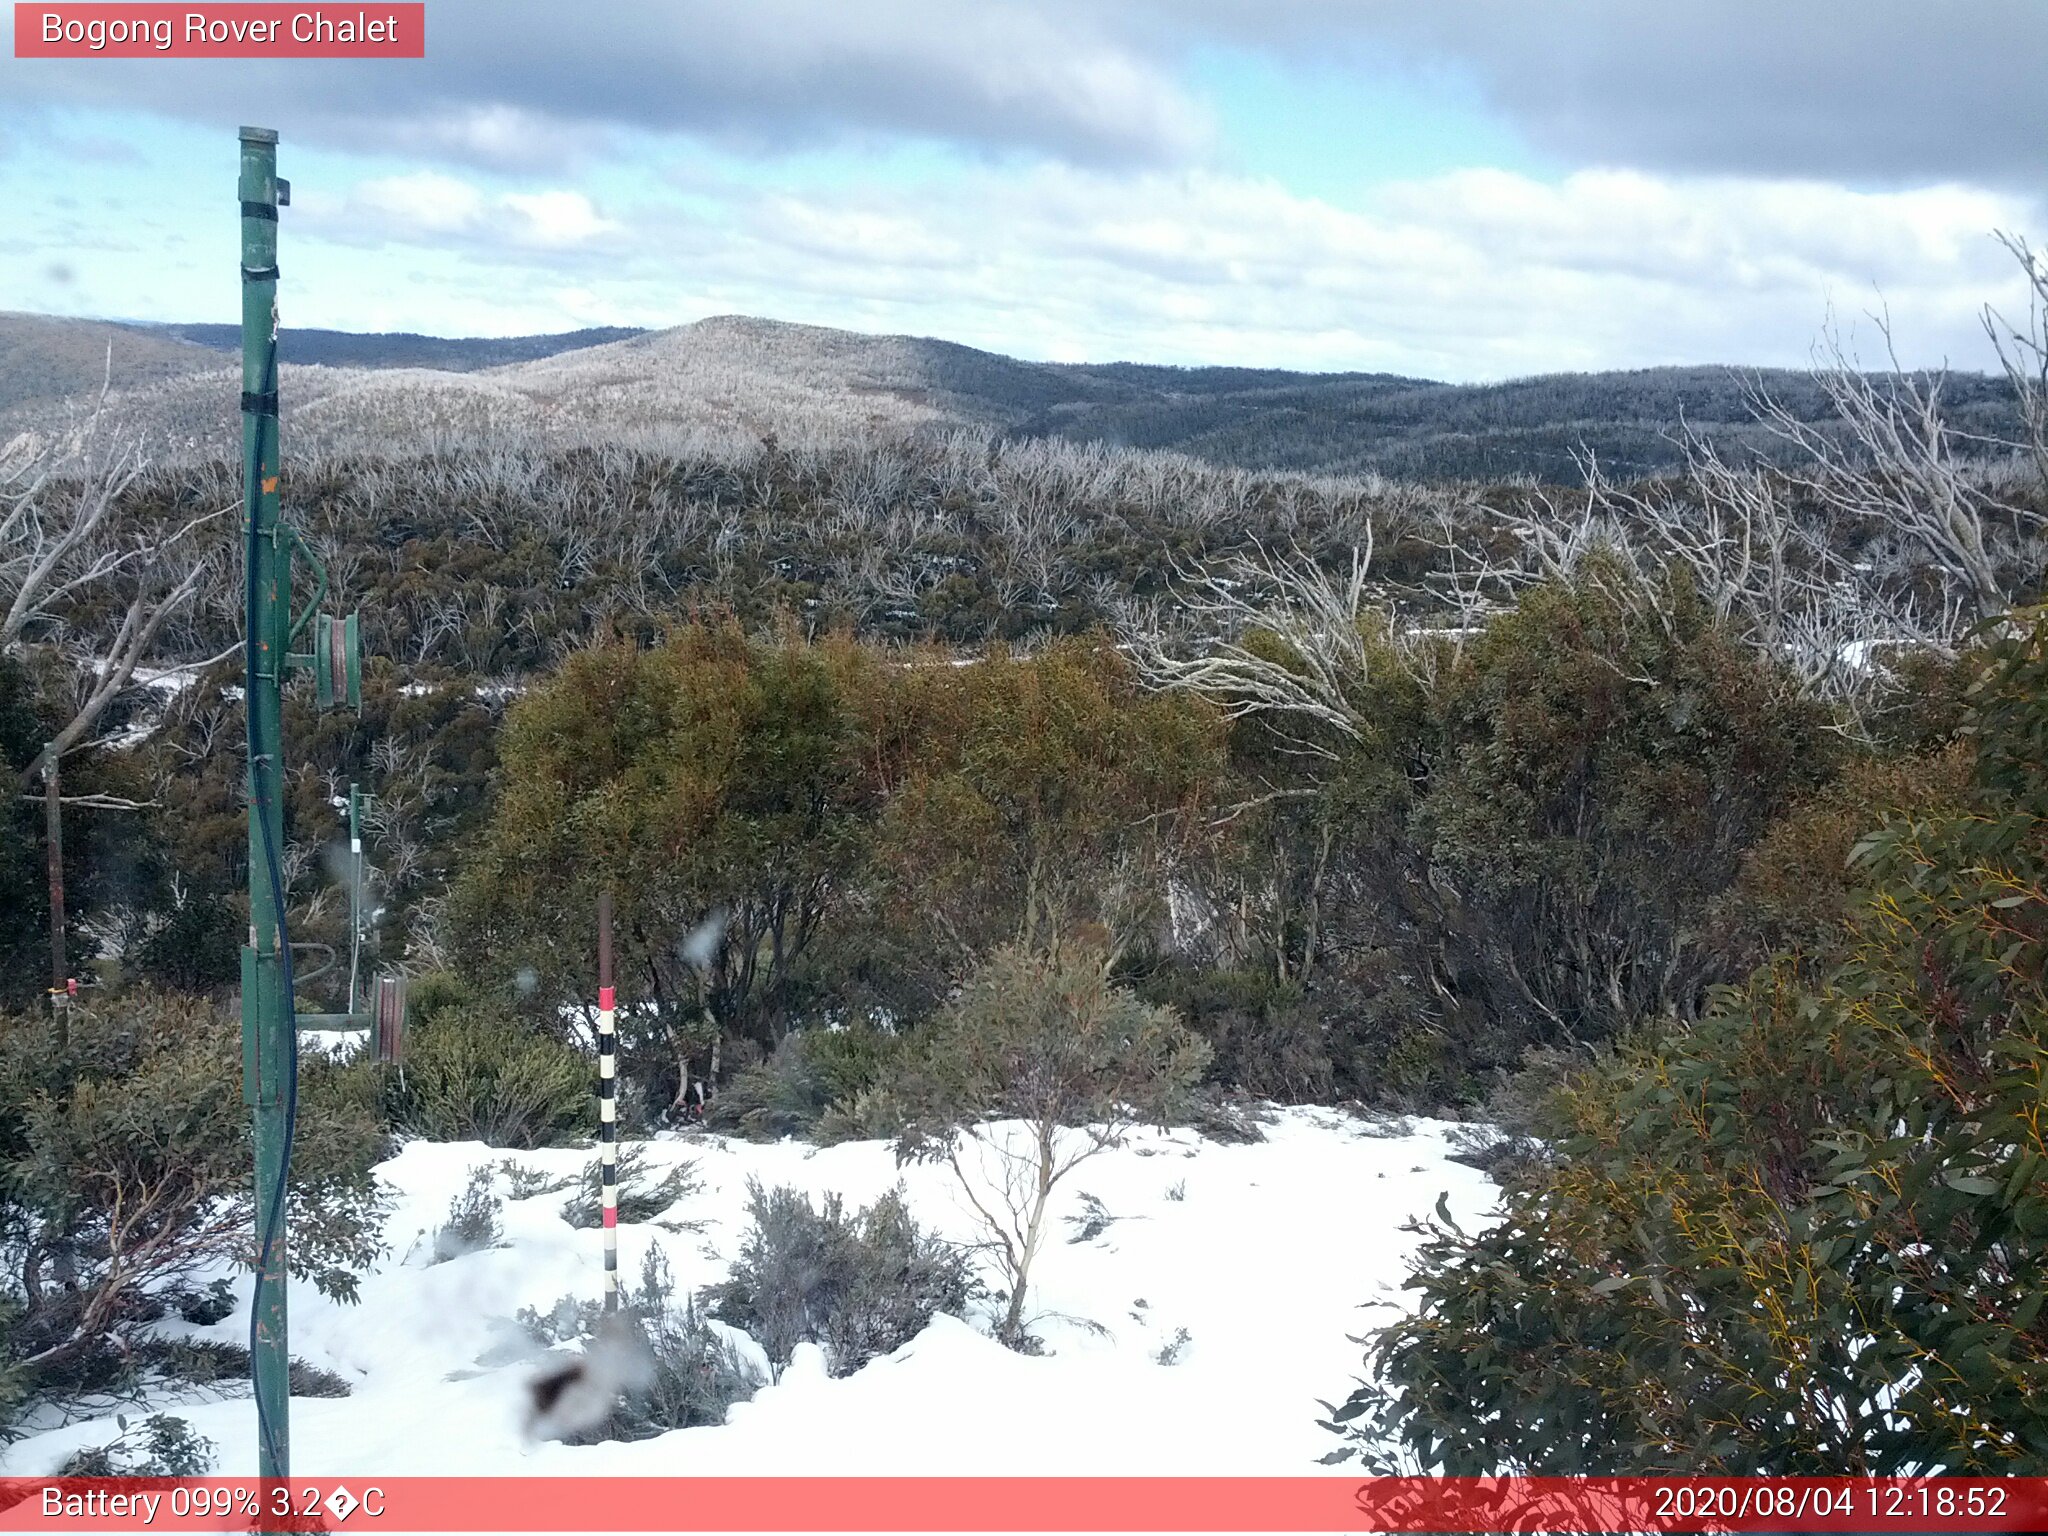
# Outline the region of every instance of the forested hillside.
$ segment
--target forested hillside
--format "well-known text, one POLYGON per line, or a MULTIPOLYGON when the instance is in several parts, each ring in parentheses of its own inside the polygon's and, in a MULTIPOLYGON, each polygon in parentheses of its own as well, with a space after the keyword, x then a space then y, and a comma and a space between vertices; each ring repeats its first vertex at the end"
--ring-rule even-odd
MULTIPOLYGON (((959 429, 1180 452, 1221 467, 1382 476, 1424 481, 1577 483, 1588 453, 1622 478, 1676 469, 1687 431, 1716 443, 1729 457, 1795 462, 1799 450, 1755 419, 1758 396, 1767 396, 1799 423, 1826 423, 1832 412, 1824 387, 1807 373, 1708 366, 1558 375, 1491 384, 1452 384, 1387 375, 1028 362, 928 338, 864 335, 741 317, 719 317, 664 331, 592 330, 548 336, 456 339, 307 330, 280 333, 288 429, 300 444, 356 452, 421 434, 492 435, 565 445, 651 435, 739 444, 764 434, 795 441, 915 428, 959 429)), ((0 318, 0 347, 18 361, 0 401, 0 428, 61 420, 57 401, 95 388, 110 343, 120 412, 176 453, 209 456, 233 431, 227 350, 240 334, 225 324, 122 328, 17 315, 0 318)), ((1958 432, 2010 437, 2017 418, 2005 378, 1958 374, 1942 390, 1945 416, 1958 432)))
MULTIPOLYGON (((311 365, 377 368, 421 367, 461 372, 537 359, 561 352, 630 338, 641 333, 637 328, 600 327, 560 333, 509 337, 447 337, 402 333, 356 333, 317 328, 289 327, 280 334, 281 356, 288 362, 311 365)), ((241 326, 228 323, 130 325, 138 335, 169 336, 239 358, 242 343, 241 326)))
POLYGON ((70 398, 90 398, 106 383, 125 392, 158 381, 216 368, 220 362, 212 350, 154 330, 136 330, 114 324, 0 311, 0 421, 16 413, 33 413, 70 398))

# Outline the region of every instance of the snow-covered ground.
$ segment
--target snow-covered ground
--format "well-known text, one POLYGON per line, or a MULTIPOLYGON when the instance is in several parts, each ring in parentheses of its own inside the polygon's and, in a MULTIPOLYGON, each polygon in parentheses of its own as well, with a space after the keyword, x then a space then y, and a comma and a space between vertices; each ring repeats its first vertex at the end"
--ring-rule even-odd
MULTIPOLYGON (((1033 1328, 1050 1352, 1019 1356, 987 1338, 988 1319, 937 1319, 911 1344, 844 1379, 829 1379, 811 1349, 720 1427, 678 1431, 647 1442, 579 1447, 525 1441, 520 1406, 540 1353, 513 1319, 520 1308, 601 1294, 600 1232, 571 1228, 560 1216, 563 1193, 505 1201, 503 1246, 432 1264, 432 1234, 477 1165, 508 1161, 560 1178, 581 1172, 592 1154, 573 1149, 507 1154, 476 1144, 411 1143, 379 1170, 394 1191, 386 1257, 362 1281, 360 1306, 335 1305, 296 1281, 289 1300, 292 1353, 351 1382, 350 1397, 292 1401, 293 1472, 305 1476, 512 1474, 971 1474, 1285 1475, 1311 1472, 1337 1441, 1315 1424, 1318 1398, 1341 1401, 1361 1360, 1353 1335, 1391 1316, 1416 1238, 1400 1229, 1444 1194, 1462 1224, 1492 1208, 1494 1187, 1477 1170, 1447 1160, 1449 1124, 1421 1119, 1379 1124, 1313 1108, 1279 1111, 1262 1144, 1218 1145, 1187 1131, 1145 1132, 1081 1165, 1060 1188, 1052 1234, 1033 1274, 1033 1328), (1073 1242, 1085 1192, 1117 1219, 1090 1241, 1073 1242), (1184 1329, 1188 1339, 1167 1365, 1158 1356, 1184 1329)), ((722 1279, 744 1232, 748 1176, 867 1204, 902 1177, 915 1218, 957 1240, 976 1236, 972 1215, 943 1167, 896 1168, 887 1143, 758 1145, 702 1136, 646 1143, 650 1172, 693 1160, 703 1188, 664 1213, 661 1222, 621 1228, 621 1274, 634 1283, 649 1244, 664 1247, 679 1291, 722 1279)), ((221 1474, 255 1473, 254 1409, 244 1392, 185 1387, 147 1405, 179 1414, 219 1446, 221 1474)), ((20 1440, 0 1455, 0 1472, 46 1476, 73 1450, 115 1438, 112 1414, 20 1440)), ((196 1336, 246 1342, 246 1309, 212 1328, 173 1325, 196 1336)))

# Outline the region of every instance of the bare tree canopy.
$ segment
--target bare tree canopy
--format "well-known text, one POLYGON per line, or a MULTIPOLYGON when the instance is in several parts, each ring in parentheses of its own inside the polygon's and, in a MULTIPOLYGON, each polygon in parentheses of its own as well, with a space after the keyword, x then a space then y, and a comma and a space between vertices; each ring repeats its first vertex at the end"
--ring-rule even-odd
POLYGON ((2024 321, 2014 321, 1987 305, 1983 318, 1986 330, 1998 353, 2018 404, 2023 433, 2022 447, 2030 454, 2041 482, 2048 485, 2048 253, 2037 251, 2022 237, 2007 232, 1999 237, 2026 272, 2029 290, 2029 310, 2024 321))
POLYGON ((1579 455, 1579 490, 1529 489, 1504 508, 1479 495, 1435 494, 1441 562, 1422 584, 1448 616, 1404 623, 1390 581, 1367 580, 1373 537, 1369 519, 1345 575, 1298 553, 1277 559, 1260 546, 1197 569, 1179 569, 1175 609, 1125 607, 1124 640, 1150 685, 1194 692, 1240 716, 1258 713, 1297 750, 1328 759, 1366 727, 1353 702, 1372 667, 1425 668, 1536 582, 1592 583, 1634 610, 1669 602, 1677 574, 1747 643, 1790 669, 1802 691, 1835 707, 1853 732, 1891 679, 1886 658, 1913 651, 1953 655, 1979 626, 2001 623, 2038 577, 2048 552, 2042 497, 2048 482, 2048 262, 2017 236, 2004 241, 2026 270, 2035 302, 2022 323, 1985 311, 2018 405, 2019 437, 1990 436, 1959 428, 1944 403, 1945 375, 1900 367, 1886 319, 1879 317, 1889 370, 1863 372, 1832 325, 1822 334, 1812 378, 1832 408, 1832 419, 1816 424, 1754 381, 1750 406, 1759 424, 1788 450, 1780 462, 1743 462, 1688 425, 1673 435, 1682 465, 1676 476, 1622 483, 1587 449, 1579 455))
POLYGON ((65 723, 18 775, 25 790, 53 759, 91 744, 93 727, 151 654, 165 626, 200 590, 210 564, 191 535, 224 514, 214 510, 161 530, 118 515, 118 507, 146 469, 143 445, 104 419, 104 398, 79 429, 59 437, 18 436, 0 448, 0 655, 21 656, 36 648, 53 648, 63 654, 81 679, 65 723), (88 633, 83 616, 89 606, 108 616, 88 633))

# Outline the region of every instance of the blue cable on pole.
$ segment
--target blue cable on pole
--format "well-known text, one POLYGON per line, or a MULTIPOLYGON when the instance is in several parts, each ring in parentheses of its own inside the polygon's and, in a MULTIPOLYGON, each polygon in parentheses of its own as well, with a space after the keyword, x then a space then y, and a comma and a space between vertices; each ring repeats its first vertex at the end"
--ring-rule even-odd
MULTIPOLYGON (((293 972, 287 929, 287 908, 279 859, 254 746, 254 732, 249 732, 248 773, 270 881, 282 982, 284 1018, 290 1046, 280 1163, 269 1208, 258 1212, 258 1281, 267 1271, 284 1226, 298 1087, 298 1055, 293 972)), ((259 420, 246 481, 245 513, 248 527, 245 574, 245 713, 255 708, 258 683, 258 591, 253 575, 258 563, 260 536, 260 475, 264 430, 259 420)), ((260 1435, 273 1465, 284 1462, 277 1429, 270 1421, 260 1392, 255 1393, 260 1435)), ((277 385, 276 340, 274 326, 263 366, 264 397, 274 402, 277 385)), ((258 1346, 260 1316, 253 1290, 248 1344, 253 1362, 258 1346)))

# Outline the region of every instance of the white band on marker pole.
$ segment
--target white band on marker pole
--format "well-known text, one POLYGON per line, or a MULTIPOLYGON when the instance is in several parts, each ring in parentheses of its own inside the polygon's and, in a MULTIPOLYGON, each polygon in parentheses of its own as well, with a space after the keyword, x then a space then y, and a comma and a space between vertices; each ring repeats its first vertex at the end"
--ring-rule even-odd
POLYGON ((598 1021, 601 1205, 604 1247, 605 1309, 607 1313, 617 1310, 619 1290, 617 1244, 618 1202, 618 1171, 616 1115, 615 998, 612 975, 611 892, 607 889, 599 895, 599 1002, 598 1021))

